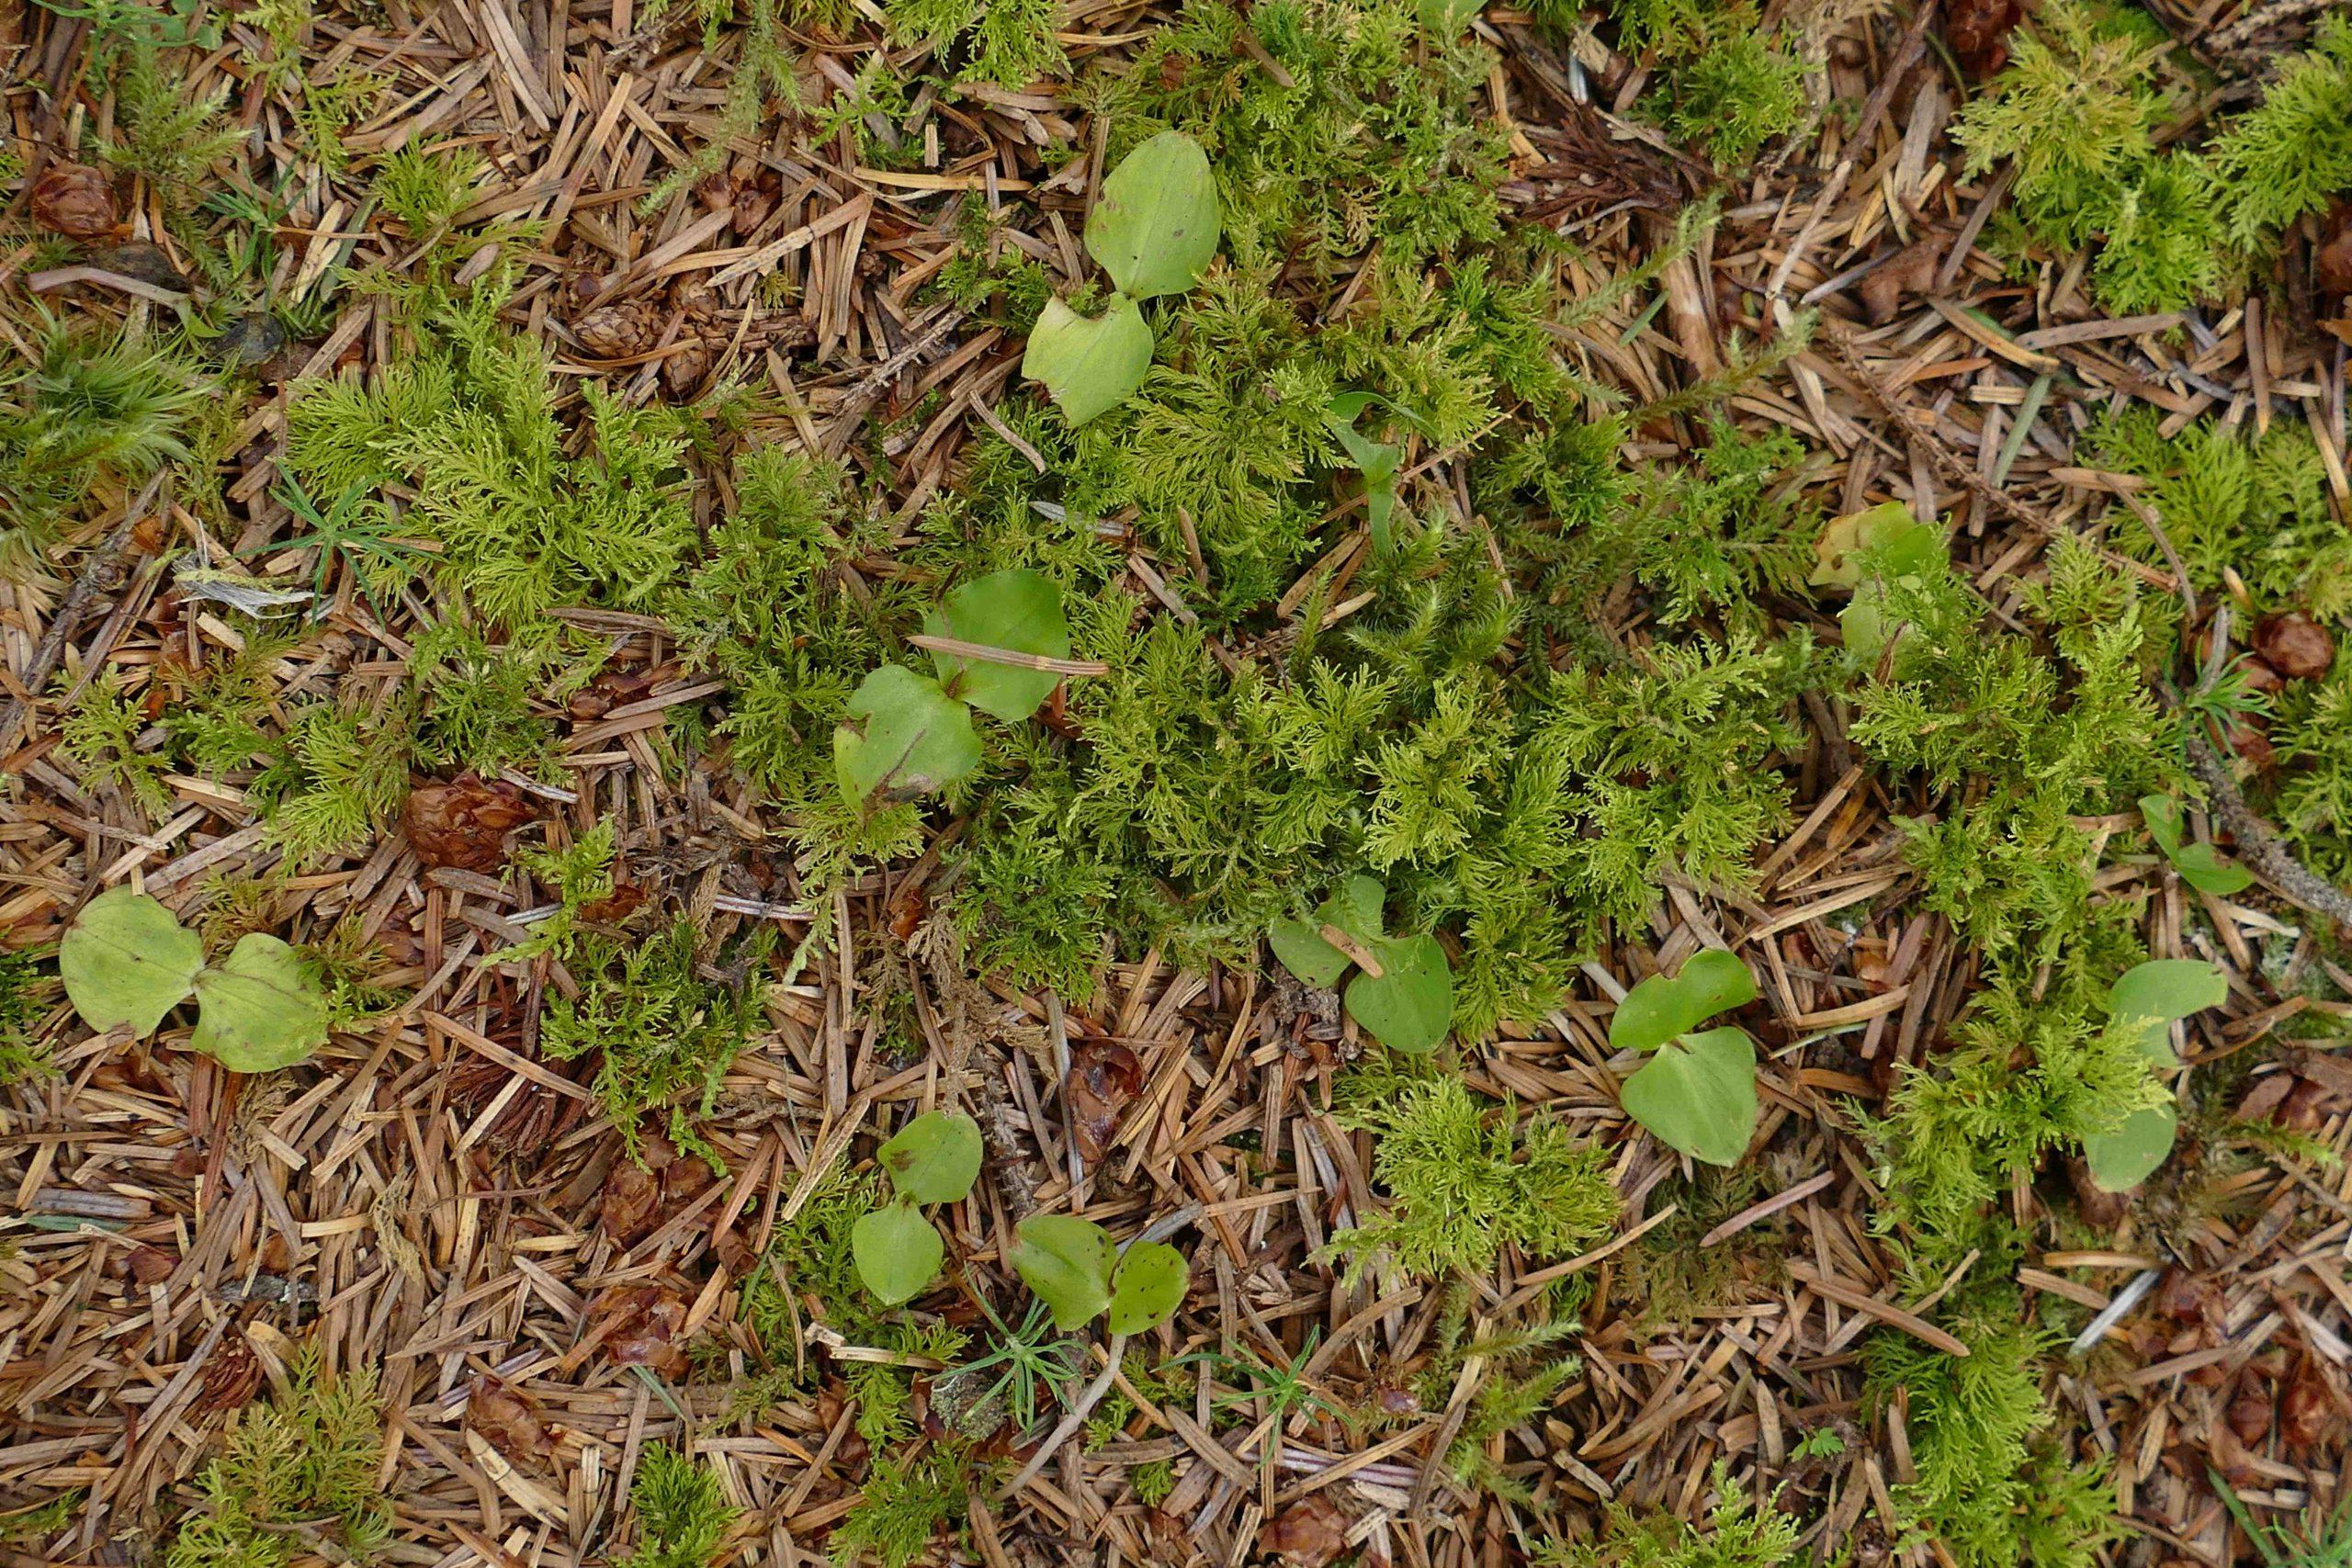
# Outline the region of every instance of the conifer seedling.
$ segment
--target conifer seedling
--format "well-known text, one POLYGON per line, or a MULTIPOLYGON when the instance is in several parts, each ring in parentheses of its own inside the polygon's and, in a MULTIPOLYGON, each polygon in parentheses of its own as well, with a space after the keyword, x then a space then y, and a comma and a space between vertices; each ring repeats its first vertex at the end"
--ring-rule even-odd
POLYGON ((1048 299, 1034 330, 1023 361, 1023 375, 1042 382, 1072 426, 1080 425, 1125 401, 1140 388, 1151 366, 1153 336, 1136 304, 1141 299, 1183 292, 1195 285, 1216 254, 1222 221, 1214 175, 1200 143, 1180 131, 1166 131, 1137 146, 1106 179, 1085 228, 1085 246, 1110 276, 1115 288, 1101 316, 1085 318, 1059 299, 1048 299))
POLYGON ((1352 965, 1359 970, 1343 995, 1348 1013, 1385 1047, 1418 1055, 1434 1050, 1449 1032, 1453 1012, 1452 968, 1442 945, 1430 933, 1383 935, 1385 888, 1377 879, 1359 874, 1347 878, 1308 922, 1284 917, 1270 925, 1267 939, 1276 956, 1295 977, 1316 988, 1331 988, 1352 965))
POLYGON ((1708 1017, 1755 999, 1755 983, 1745 964, 1729 952, 1712 948, 1693 955, 1676 976, 1653 976, 1633 987, 1612 1018, 1610 1037, 1611 1047, 1654 1053, 1652 1058, 1624 1082, 1620 1096, 1628 1114, 1677 1151, 1707 1163, 1726 1167, 1737 1163, 1754 1133, 1758 1118, 1755 1048, 1751 1038, 1736 1025, 1693 1032, 1708 1017))
POLYGON ((983 1144, 976 1122, 960 1112, 933 1111, 917 1117, 877 1150, 877 1161, 894 1187, 895 1201, 860 1216, 852 1228, 852 1256, 862 1280, 885 1304, 895 1306, 913 1298, 937 1276, 944 1258, 944 1245, 933 1224, 919 1211, 919 1204, 959 1201, 969 1193, 979 1170, 983 1144))
MULTIPOLYGON (((2226 999, 2228 986, 2213 964, 2197 960, 2154 960, 2135 966, 2118 978, 2109 999, 2109 1027, 2131 1030, 2154 1072, 2166 1073, 2178 1066, 2170 1043, 2171 1023, 2226 999)), ((2158 1168, 2173 1148, 2177 1128, 2177 1106, 2170 1102, 2132 1111, 2112 1132, 2084 1138, 2085 1156, 2094 1183, 2109 1192, 2122 1192, 2139 1184, 2158 1168)))
POLYGON ((244 935, 220 965, 204 963, 201 941, 156 899, 119 886, 97 897, 78 914, 59 945, 60 973, 69 999, 85 1023, 101 1032, 129 1023, 141 1037, 153 1032, 172 1009, 195 997, 199 1014, 190 1044, 237 1072, 263 1072, 293 1065, 310 1056, 329 1036, 324 994, 290 947, 275 936, 255 932, 244 935))

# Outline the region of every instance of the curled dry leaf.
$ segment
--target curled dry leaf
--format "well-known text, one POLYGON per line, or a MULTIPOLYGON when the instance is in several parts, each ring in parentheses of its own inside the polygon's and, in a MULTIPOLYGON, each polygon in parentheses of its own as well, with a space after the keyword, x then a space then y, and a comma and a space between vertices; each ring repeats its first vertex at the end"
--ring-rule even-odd
POLYGON ((2271 1393, 2261 1378, 2249 1376, 2242 1382, 2239 1391, 2230 1403, 2226 1415, 2229 1427, 2238 1438, 2249 1446, 2257 1446, 2267 1437, 2276 1404, 2271 1393))
POLYGON ((263 1382, 263 1369, 247 1338, 241 1331, 226 1337, 205 1367, 195 1407, 200 1414, 242 1408, 254 1395, 263 1382))
POLYGON ((51 164, 35 183, 29 197, 34 219, 45 227, 75 239, 93 239, 111 231, 119 220, 110 183, 100 170, 80 164, 60 163, 51 164))
POLYGON ((2337 1422, 2338 1410, 2332 1392, 2312 1358, 2306 1356, 2299 1359, 2293 1374, 2279 1395, 2278 1409, 2281 1440, 2290 1448, 2310 1448, 2327 1440, 2337 1422))
POLYGON ((1945 39, 1964 70, 1973 78, 1982 79, 2000 70, 2009 57, 2007 36, 2022 18, 2021 0, 1948 0, 1944 23, 1945 39))
POLYGON ((607 1287, 592 1301, 587 1314, 589 1332, 598 1337, 605 1352, 616 1365, 642 1365, 658 1375, 673 1378, 684 1374, 688 1359, 677 1337, 687 1314, 687 1303, 677 1292, 660 1285, 636 1284, 607 1287))
POLYGON ((481 1436, 512 1463, 526 1466, 547 1459, 554 1452, 555 1443, 538 1412, 537 1403, 493 1373, 479 1373, 469 1390, 465 1420, 465 1428, 481 1436))
POLYGON ((2338 296, 2352 296, 2352 201, 2338 201, 2322 222, 2321 238, 2314 251, 2313 266, 2314 281, 2321 294, 2338 296))
POLYGON ((2331 635, 2312 618, 2295 611, 2264 617, 2257 626, 2254 639, 2257 654, 2281 676, 2290 679, 2314 679, 2324 674, 2332 665, 2335 651, 2331 635))
POLYGON ((1912 243, 1860 282, 1857 289, 1871 324, 1883 325, 1895 318, 1905 297, 1928 293, 1932 288, 1944 249, 1943 237, 1929 233, 1912 243))
POLYGON ((708 1188, 713 1176, 707 1164, 698 1156, 679 1155, 666 1137, 652 1133, 643 1140, 643 1165, 623 1157, 606 1181, 600 1205, 600 1217, 605 1230, 627 1247, 655 1232, 708 1188))
POLYGON ((514 829, 536 818, 537 811, 522 791, 502 781, 486 783, 467 773, 447 783, 426 783, 412 789, 403 809, 402 823, 409 843, 424 866, 455 868, 481 873, 495 870, 505 860, 505 836, 514 829))
POLYGON ((1065 1087, 1081 1156, 1091 1164, 1102 1160, 1114 1136, 1121 1112, 1142 1089, 1142 1066, 1132 1051, 1115 1042, 1087 1040, 1072 1043, 1070 1070, 1065 1087))
POLYGON ((1311 1494, 1271 1519, 1261 1530, 1258 1543, 1260 1551, 1295 1568, 1326 1568, 1346 1550, 1347 1516, 1327 1490, 1311 1494))

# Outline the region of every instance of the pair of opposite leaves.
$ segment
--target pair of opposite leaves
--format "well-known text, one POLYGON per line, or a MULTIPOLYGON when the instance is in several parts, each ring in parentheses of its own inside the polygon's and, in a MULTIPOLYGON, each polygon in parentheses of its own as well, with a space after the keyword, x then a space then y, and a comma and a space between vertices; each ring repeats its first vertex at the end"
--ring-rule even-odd
POLYGON ((1048 299, 1032 332, 1023 362, 1023 376, 1043 382, 1072 427, 1082 424, 1131 398, 1148 374, 1154 350, 1153 332, 1140 311, 1139 300, 1190 290, 1213 259, 1220 238, 1221 218, 1214 175, 1202 146, 1182 132, 1167 131, 1138 145, 1106 179, 1086 222, 1083 243, 1116 288, 1101 316, 1082 317, 1057 297, 1048 299))
MULTIPOLYGON (((1036 1214, 1021 1223, 1009 1260, 1064 1332, 1073 1331, 1108 1309, 1111 1331, 1124 1335, 1149 1328, 1171 1315, 1182 1299, 1189 1271, 1181 1252, 1160 1242, 1137 1242, 1119 1255, 1103 1228, 1076 1216, 1036 1214)), ((897 1195, 895 1202, 860 1217, 852 1231, 853 1259, 867 1287, 888 1305, 897 1305, 919 1294, 937 1275, 944 1254, 936 1228, 917 1205, 959 1201, 969 1193, 978 1173, 982 1152, 981 1134, 970 1117, 956 1112, 933 1111, 918 1117, 881 1147, 876 1156, 897 1195)))
POLYGON ((303 1061, 328 1039, 328 1016, 324 998, 292 949, 276 936, 256 932, 242 937, 223 964, 207 964, 201 939, 154 898, 119 886, 97 897, 77 915, 60 943, 59 967, 68 998, 88 1027, 102 1032, 128 1023, 140 1037, 152 1033, 173 1009, 194 997, 199 1010, 190 1044, 233 1071, 260 1073, 303 1061))
MULTIPOLYGON (((1754 999, 1757 988, 1745 964, 1726 951, 1709 949, 1692 956, 1674 979, 1654 975, 1633 988, 1611 1020, 1611 1046, 1657 1053, 1623 1087, 1620 1097, 1628 1113, 1676 1150, 1709 1163, 1730 1167, 1743 1155, 1758 1122, 1755 1050, 1749 1036, 1736 1026, 1690 1032, 1708 1017, 1754 999)), ((2109 995, 2109 1027, 2128 1029, 2155 1074, 2177 1066, 2169 1043, 2170 1024, 2226 998, 2226 984, 2213 964, 2192 960, 2154 960, 2137 965, 2118 979, 2109 995)), ((2139 1184, 2160 1165, 2174 1145, 2177 1110, 2169 1099, 2158 1106, 2133 1111, 2112 1130, 2085 1139, 2085 1156, 2093 1179, 2103 1190, 2120 1192, 2139 1184)))
POLYGON ((1351 967, 1358 968, 1343 997, 1348 1013, 1386 1048, 1418 1055, 1434 1050, 1448 1033, 1453 1008, 1450 964, 1442 947, 1431 934, 1383 935, 1385 887, 1375 878, 1357 874, 1347 878, 1308 921, 1284 918, 1271 924, 1267 939, 1276 956, 1297 979, 1319 989, 1333 988, 1351 967), (1352 953, 1325 938, 1327 929, 1349 940, 1352 953))
MULTIPOLYGON (((1044 704, 1062 677, 1055 671, 933 652, 936 679, 894 663, 872 671, 853 695, 834 738, 837 779, 847 798, 860 805, 879 791, 890 798, 908 798, 935 791, 978 766, 982 750, 968 711, 976 707, 1011 724, 1024 719, 1044 704)), ((940 608, 925 615, 925 633, 977 646, 1054 659, 1068 658, 1071 641, 1059 592, 1051 580, 1030 569, 1013 569, 976 579, 946 595, 940 608)))

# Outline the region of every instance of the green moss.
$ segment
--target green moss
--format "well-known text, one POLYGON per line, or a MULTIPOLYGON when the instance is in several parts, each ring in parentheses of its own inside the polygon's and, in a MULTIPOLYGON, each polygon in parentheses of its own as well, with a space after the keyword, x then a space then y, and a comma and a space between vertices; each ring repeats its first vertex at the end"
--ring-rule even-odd
POLYGON ((1397 0, 1274 0, 1240 11, 1211 0, 1189 0, 1173 23, 1151 33, 1126 71, 1097 86, 1097 110, 1112 117, 1111 163, 1161 129, 1183 129, 1202 141, 1216 168, 1229 253, 1245 269, 1275 265, 1298 249, 1309 265, 1357 254, 1374 243, 1400 261, 1453 252, 1499 236, 1495 190, 1505 176, 1506 151, 1499 130, 1478 119, 1490 55, 1472 40, 1427 38, 1411 6, 1397 0), (1272 59, 1287 83, 1258 57, 1272 59))
POLYGON ((1996 1289, 1980 1303, 1948 1315, 1948 1325, 1969 1348, 1967 1357, 1953 1357, 1900 1332, 1882 1331, 1864 1342, 1864 1355, 1872 1397, 1883 1402, 1899 1387, 1906 1395, 1907 1434, 1917 1478, 1896 1491, 1905 1517, 1962 1568, 2091 1568, 2105 1545, 2123 1536, 2104 1458, 2076 1456, 2041 1438, 2052 1418, 2042 1398, 2040 1359, 2052 1345, 2049 1336, 2018 1321, 2015 1292, 1996 1289))
POLYGON ((1661 1511, 1637 1515, 1621 1504, 1611 1506, 1601 1540, 1591 1543, 1546 1542, 1535 1554, 1536 1568, 1776 1568, 1797 1558, 1801 1523, 1769 1498, 1760 1500, 1736 1482, 1726 1462, 1718 1461, 1710 1482, 1716 1497, 1703 1525, 1661 1511))
POLYGON ((441 544, 440 580, 501 627, 514 628, 552 608, 574 604, 646 608, 671 585, 699 546, 682 468, 689 434, 682 414, 665 408, 626 408, 586 382, 588 451, 572 457, 543 346, 505 332, 496 320, 497 290, 478 288, 476 303, 425 322, 417 353, 385 367, 371 386, 343 379, 307 390, 288 409, 288 467, 317 495, 401 482, 416 491, 408 522, 441 544))
POLYGON ((958 80, 989 82, 1004 88, 1019 88, 1065 71, 1069 58, 1055 34, 1062 24, 1062 12, 1049 0, 890 0, 887 7, 894 37, 932 49, 952 63, 958 80))
POLYGON ((1389 1212, 1334 1235, 1330 1250, 1346 1258, 1351 1281, 1378 1263, 1416 1279, 1490 1269, 1508 1247, 1531 1262, 1567 1256, 1613 1228, 1620 1206, 1604 1150, 1580 1140, 1564 1125, 1540 1116, 1522 1124, 1510 1106, 1491 1116, 1454 1076, 1402 1081, 1374 1076, 1352 1080, 1342 1105, 1346 1123, 1378 1134, 1374 1175, 1389 1194, 1389 1212))
POLYGON ((189 456, 185 434, 208 395, 208 386, 149 342, 107 335, 67 322, 49 322, 41 333, 37 353, 0 370, 0 572, 21 578, 37 567, 97 484, 139 486, 165 464, 189 456))
POLYGON ((2116 931, 2100 943, 2073 953, 2038 999, 2024 981, 2004 974, 1976 997, 1956 1030, 1959 1044, 1927 1065, 1904 1068, 1880 1118, 1863 1118, 1863 1130, 1877 1157, 1881 1224, 1929 1272, 1952 1264, 1967 1248, 1984 1243, 1984 1228, 1997 1200, 2017 1181, 2032 1178, 2051 1153, 2077 1154, 2085 1137, 2113 1131, 2134 1110, 2158 1105, 2169 1097, 2150 1068, 2134 1030, 2109 1028, 2105 987, 2141 954, 2122 949, 2130 938, 2116 931))
MULTIPOLYGON (((2054 659, 2024 634, 1979 630, 1984 603, 1940 560, 1930 570, 1865 567, 1877 626, 1902 629, 1887 649, 1862 643, 1851 736, 1868 755, 1910 786, 1931 814, 1902 818, 1909 861, 1926 881, 1925 903, 1996 955, 2046 956, 2085 930, 2091 909, 2092 840, 2073 819, 2120 808, 2180 777, 2171 720, 2160 715, 2141 674, 2159 623, 2131 584, 2082 544, 2061 539, 2050 554, 2050 579, 2029 601, 2052 634, 2054 659)), ((1849 654, 1854 647, 1857 610, 1846 612, 1849 654)))
POLYGON ((653 1441, 640 1452, 630 1489, 630 1501, 636 1514, 638 1544, 632 1552, 615 1562, 615 1568, 707 1568, 741 1512, 729 1501, 718 1472, 665 1443, 653 1441))
POLYGON ((154 818, 167 814, 174 800, 164 780, 169 770, 168 759, 158 750, 140 746, 139 738, 149 727, 141 700, 130 690, 128 674, 118 669, 99 672, 83 688, 60 724, 60 750, 75 767, 86 787, 120 789, 154 818))
MULTIPOLYGON (((552 998, 541 1019, 541 1049, 551 1059, 567 1061, 595 1055, 599 1064, 591 1087, 633 1158, 639 1151, 645 1118, 666 1109, 671 1141, 719 1163, 694 1130, 691 1118, 711 1113, 722 1076, 763 1017, 759 985, 718 986, 702 979, 699 962, 701 931, 695 922, 683 916, 650 941, 582 934, 571 945, 566 964, 582 982, 579 998, 552 998)), ((736 962, 755 970, 766 945, 763 931, 736 962)))
POLYGON ((31 1031, 45 1010, 43 953, 36 949, 0 950, 0 1085, 19 1084, 45 1076, 53 1070, 46 1046, 32 1036, 31 1031))
POLYGON ((961 1455, 933 1447, 910 1458, 877 1457, 858 1499, 831 1533, 829 1558, 839 1568, 870 1560, 886 1568, 909 1568, 925 1554, 940 1533, 966 1516, 971 1476, 961 1455))
POLYGON ((2302 216, 2324 211, 2335 197, 2352 190, 2352 19, 2339 14, 2322 17, 2311 51, 2296 57, 2270 82, 2259 105, 2231 121, 2212 143, 2212 158, 2232 236, 2249 249, 2262 248, 2302 216))
POLYGON ((1703 50, 1669 74, 1664 122, 1672 134, 1704 150, 1718 164, 1732 165, 1750 158, 1766 144, 1797 129, 1805 120, 1804 63, 1776 49, 1751 23, 1734 22, 1719 29, 1703 50))
MULTIPOLYGON (((2106 416, 2092 425, 2086 443, 2102 466, 2148 480, 2145 495, 2200 595, 2212 600, 2231 594, 2231 574, 2246 589, 2256 615, 2298 608, 2324 620, 2352 612, 2352 534, 2329 506, 2325 467, 2313 436, 2301 424, 2278 422, 2258 437, 2241 425, 2202 420, 2166 438, 2162 413, 2136 405, 2106 416)), ((2134 513, 2118 508, 2109 529, 2115 547, 2155 567, 2168 564, 2161 547, 2134 513)))
POLYGON ((376 1484, 383 1440, 383 1412, 373 1368, 358 1368, 331 1381, 323 1375, 315 1344, 294 1363, 288 1390, 246 1406, 232 1419, 221 1455, 209 1463, 198 1481, 198 1508, 182 1522, 165 1559, 169 1568, 288 1568, 304 1539, 292 1526, 317 1532, 353 1562, 369 1561, 390 1538, 390 1506, 376 1484))

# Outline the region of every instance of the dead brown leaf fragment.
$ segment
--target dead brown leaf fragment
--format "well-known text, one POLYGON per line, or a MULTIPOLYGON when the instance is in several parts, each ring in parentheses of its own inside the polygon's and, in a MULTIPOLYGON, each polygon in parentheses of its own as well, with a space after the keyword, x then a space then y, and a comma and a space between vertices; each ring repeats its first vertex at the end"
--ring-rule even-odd
POLYGON ((1109 1150, 1124 1109, 1142 1089, 1141 1064, 1131 1050, 1114 1042, 1087 1040, 1072 1043, 1070 1072, 1065 1087, 1080 1154, 1090 1164, 1102 1160, 1109 1150))
POLYGON ((662 1285, 639 1284, 609 1286, 592 1301, 586 1315, 588 1332, 598 1339, 608 1359, 618 1365, 641 1365, 659 1375, 674 1378, 683 1374, 687 1367, 686 1354, 676 1339, 687 1314, 687 1303, 678 1292, 662 1285))
POLYGON ((556 1445, 540 1415, 536 1402, 493 1373, 479 1373, 469 1390, 465 1418, 465 1428, 481 1436, 512 1463, 531 1466, 552 1456, 556 1445))
POLYGON ((2009 58, 2007 37, 2022 18, 2021 0, 1947 0, 1944 23, 1945 39, 1965 72, 1980 80, 1999 71, 2009 58))
POLYGON ((29 194, 33 217, 44 227, 75 239, 95 239, 111 231, 119 220, 111 186, 103 172, 81 164, 58 163, 44 171, 29 194))
POLYGON ((622 1157, 607 1180, 600 1202, 600 1218, 606 1231, 628 1247, 658 1230, 709 1186, 713 1176, 707 1164, 697 1156, 680 1155, 666 1137, 655 1133, 644 1138, 641 1163, 622 1157))
POLYGON ((1315 1492, 1273 1517, 1260 1530, 1259 1551, 1293 1568, 1326 1568, 1345 1551, 1349 1518, 1328 1492, 1315 1492))
POLYGON ((447 783, 427 783, 413 787, 402 810, 402 826, 409 842, 423 865, 485 873, 496 870, 504 861, 506 834, 537 816, 537 808, 519 788, 501 781, 487 783, 468 773, 447 783))

